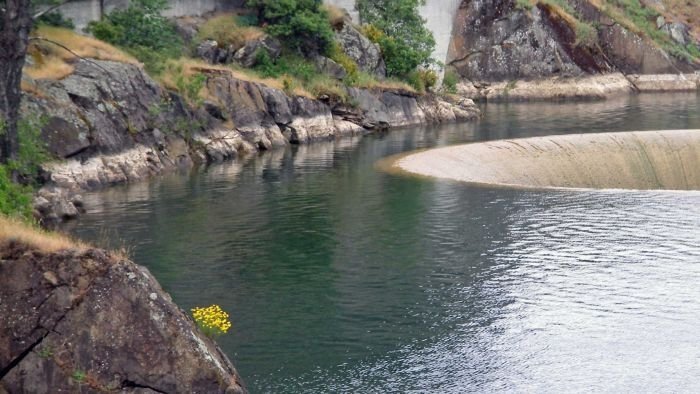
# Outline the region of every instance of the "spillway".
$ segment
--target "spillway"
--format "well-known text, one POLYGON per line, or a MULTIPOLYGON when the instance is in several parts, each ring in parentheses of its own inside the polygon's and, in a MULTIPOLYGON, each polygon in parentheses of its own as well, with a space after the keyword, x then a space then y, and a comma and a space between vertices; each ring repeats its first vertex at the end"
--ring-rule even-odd
POLYGON ((665 130, 663 131, 626 132, 553 136, 485 142, 433 149, 404 156, 393 163, 393 168, 413 174, 481 184, 533 188, 569 188, 662 190, 700 190, 700 130, 665 130))

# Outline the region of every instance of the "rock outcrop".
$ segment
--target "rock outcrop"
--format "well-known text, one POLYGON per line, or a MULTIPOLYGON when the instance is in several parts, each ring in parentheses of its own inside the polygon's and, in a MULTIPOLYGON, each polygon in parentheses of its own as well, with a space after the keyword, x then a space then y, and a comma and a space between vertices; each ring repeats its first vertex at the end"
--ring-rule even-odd
POLYGON ((45 252, 17 241, 0 240, 0 392, 18 393, 81 392, 200 393, 242 393, 246 391, 233 365, 213 341, 201 334, 192 320, 179 309, 146 269, 118 256, 94 249, 69 250, 45 252))
POLYGON ((369 132, 376 129, 478 118, 479 111, 472 102, 449 103, 432 96, 420 96, 400 90, 373 90, 349 89, 350 104, 335 101, 330 98, 315 99, 288 95, 283 91, 258 83, 236 78, 232 72, 216 68, 200 70, 205 75, 208 98, 200 107, 191 107, 177 94, 166 91, 156 83, 138 66, 106 61, 81 61, 75 64, 76 72, 61 81, 36 81, 39 94, 27 95, 23 105, 24 113, 45 115, 48 120, 42 131, 50 152, 59 160, 45 166, 45 185, 39 190, 35 203, 36 215, 47 221, 57 221, 72 217, 84 210, 77 196, 84 191, 147 178, 173 169, 188 167, 196 163, 226 160, 257 151, 282 146, 369 132))
MULTIPOLYGON (((672 57, 651 41, 629 30, 606 14, 596 3, 588 0, 569 0, 567 11, 556 5, 545 2, 537 2, 532 8, 519 6, 514 0, 464 0, 458 11, 447 64, 464 79, 476 87, 495 82, 549 78, 578 78, 582 76, 618 72, 625 74, 667 74, 692 73, 700 68, 700 64, 690 61, 683 57, 672 57)), ((663 22, 661 29, 666 29, 671 37, 679 43, 691 39, 687 29, 663 22)))
POLYGON ((335 35, 337 41, 348 56, 357 63, 360 69, 381 79, 386 78, 386 66, 379 46, 373 43, 358 30, 353 25, 349 19, 346 19, 341 29, 335 35))

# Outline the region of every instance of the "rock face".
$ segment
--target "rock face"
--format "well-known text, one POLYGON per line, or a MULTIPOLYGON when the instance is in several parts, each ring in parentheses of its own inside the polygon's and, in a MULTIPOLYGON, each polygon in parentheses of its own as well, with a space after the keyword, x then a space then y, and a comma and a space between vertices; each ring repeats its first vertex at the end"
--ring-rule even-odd
POLYGON ((472 104, 458 105, 444 102, 433 96, 420 97, 404 91, 371 91, 352 89, 350 93, 354 106, 299 96, 288 96, 284 91, 237 78, 231 72, 218 69, 203 69, 210 98, 199 108, 190 107, 178 94, 165 91, 137 66, 107 61, 82 61, 75 64, 76 72, 61 81, 36 81, 42 95, 26 95, 22 110, 28 114, 45 114, 48 120, 42 132, 50 152, 60 160, 46 165, 46 184, 39 190, 35 203, 36 215, 48 222, 72 218, 85 208, 76 205, 74 196, 84 191, 146 178, 174 169, 191 166, 195 163, 226 160, 257 151, 282 146, 369 132, 376 129, 478 118, 479 110, 472 104), (424 108, 438 108, 431 116, 426 116, 424 108))
POLYGON ((374 75, 379 78, 386 78, 386 66, 379 47, 368 39, 359 31, 353 26, 350 20, 346 20, 341 30, 336 33, 336 39, 346 54, 357 63, 360 69, 374 75))
POLYGON ((0 392, 77 392, 242 393, 246 392, 234 367, 213 341, 200 334, 193 321, 178 308, 146 269, 124 259, 99 250, 69 251, 45 253, 13 241, 4 241, 0 248, 0 392))
POLYGON ((583 37, 577 25, 557 7, 546 3, 539 3, 530 9, 519 9, 514 0, 464 0, 460 6, 455 22, 455 27, 447 63, 462 77, 473 82, 488 82, 549 77, 577 77, 582 75, 614 72, 652 74, 691 72, 699 67, 682 59, 671 57, 647 40, 631 32, 611 19, 589 0, 570 0, 577 14, 590 28, 589 37, 583 37))

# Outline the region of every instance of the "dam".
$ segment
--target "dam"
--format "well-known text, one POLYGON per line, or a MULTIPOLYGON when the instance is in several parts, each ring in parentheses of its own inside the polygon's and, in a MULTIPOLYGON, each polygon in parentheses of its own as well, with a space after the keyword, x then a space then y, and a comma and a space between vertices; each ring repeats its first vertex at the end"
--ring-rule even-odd
POLYGON ((659 131, 584 134, 504 140, 447 147, 408 155, 396 161, 393 165, 409 173, 472 183, 530 188, 556 188, 700 190, 700 130, 667 130, 659 131))

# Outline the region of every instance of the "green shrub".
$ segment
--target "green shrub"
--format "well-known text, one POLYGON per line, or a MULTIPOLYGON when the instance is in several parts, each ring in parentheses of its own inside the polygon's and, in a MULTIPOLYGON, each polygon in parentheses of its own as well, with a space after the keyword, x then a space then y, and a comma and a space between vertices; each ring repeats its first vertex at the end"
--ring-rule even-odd
POLYGON ((247 5, 256 10, 259 22, 266 25, 266 31, 286 43, 288 48, 309 55, 321 53, 325 54, 330 51, 333 40, 333 31, 326 12, 322 7, 322 0, 248 0, 247 5))
POLYGON ((9 175, 10 169, 6 166, 0 165, 0 214, 8 216, 13 216, 28 220, 32 217, 32 210, 31 201, 32 190, 30 187, 17 184, 12 182, 9 175))
POLYGON ((334 42, 330 51, 329 57, 344 68, 347 73, 347 77, 349 81, 355 80, 359 71, 359 67, 357 63, 344 52, 340 45, 336 42, 334 42))
POLYGON ((67 28, 73 30, 75 26, 72 19, 64 17, 62 13, 56 11, 44 14, 37 19, 37 24, 51 26, 67 28))
POLYGON ((516 8, 520 10, 530 10, 532 7, 533 6, 531 1, 529 0, 516 0, 516 8))
MULTIPOLYGON (((435 41, 430 31, 426 28, 424 19, 420 16, 418 7, 426 2, 424 0, 357 0, 357 7, 361 18, 372 26, 364 29, 370 39, 376 41, 381 47, 389 76, 406 77, 419 66, 428 66, 433 63, 431 55, 435 47, 435 41), (374 29, 380 30, 382 34, 378 34, 374 29)), ((415 76, 411 79, 415 80, 415 76)))
POLYGON ((422 93, 431 90, 437 83, 438 77, 435 71, 426 69, 420 69, 412 72, 407 76, 406 81, 417 91, 422 93))
POLYGON ((94 21, 89 24, 87 30, 99 39, 124 48, 145 64, 148 71, 162 71, 162 66, 158 64, 164 59, 177 57, 182 54, 183 44, 176 31, 174 24, 160 14, 167 9, 167 0, 132 0, 127 8, 114 10, 100 21, 94 21))
POLYGON ((175 82, 178 90, 185 98, 189 103, 195 106, 199 106, 202 104, 203 100, 200 94, 205 84, 207 79, 204 74, 198 73, 198 74, 187 76, 183 74, 178 75, 175 82))
POLYGON ((443 80, 443 88, 446 93, 452 94, 456 94, 457 92, 458 74, 451 70, 445 72, 443 80))
POLYGON ((319 75, 315 65, 308 60, 300 56, 292 54, 285 54, 273 61, 267 51, 263 50, 259 50, 256 54, 256 65, 254 68, 260 75, 266 78, 277 78, 284 75, 288 75, 298 79, 305 83, 314 79, 319 75))
POLYGON ((598 42, 598 32, 596 28, 592 25, 584 22, 577 21, 575 28, 576 42, 574 43, 578 46, 594 47, 598 42))

